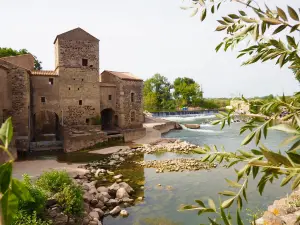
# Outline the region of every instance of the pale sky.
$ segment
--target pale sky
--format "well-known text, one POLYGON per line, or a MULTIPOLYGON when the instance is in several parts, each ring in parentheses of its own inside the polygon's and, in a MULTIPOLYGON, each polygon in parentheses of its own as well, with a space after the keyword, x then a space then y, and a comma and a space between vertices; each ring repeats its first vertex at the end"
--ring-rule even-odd
MULTIPOLYGON (((151 77, 154 73, 160 73, 165 76, 171 81, 180 76, 191 77, 201 84, 204 90, 204 97, 232 97, 243 93, 246 97, 259 96, 271 94, 283 94, 290 95, 299 90, 299 85, 291 71, 285 68, 281 69, 273 62, 240 67, 242 59, 236 59, 237 53, 230 51, 216 53, 214 49, 222 40, 224 33, 214 32, 217 24, 216 20, 228 13, 235 13, 237 8, 233 4, 229 3, 223 6, 218 14, 213 15, 209 14, 207 20, 201 24, 198 16, 190 17, 191 12, 179 8, 185 4, 180 0, 25 0, 0 0, 1 16, 1 25, 0 46, 18 49, 25 48, 38 57, 42 62, 43 69, 54 70, 54 47, 53 42, 56 35, 78 27, 82 28, 100 40, 100 70, 128 71, 144 79, 151 77)), ((279 1, 282 8, 287 4, 299 8, 299 0, 267 0, 273 4, 279 1)))

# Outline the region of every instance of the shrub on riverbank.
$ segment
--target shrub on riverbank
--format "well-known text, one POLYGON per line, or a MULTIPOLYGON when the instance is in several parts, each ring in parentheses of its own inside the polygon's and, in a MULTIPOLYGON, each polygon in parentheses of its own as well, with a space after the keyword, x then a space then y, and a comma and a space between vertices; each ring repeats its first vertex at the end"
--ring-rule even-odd
POLYGON ((21 200, 19 203, 19 210, 24 211, 30 214, 34 213, 35 211, 38 215, 42 213, 44 209, 46 204, 47 196, 44 190, 36 186, 32 181, 26 173, 24 176, 24 180, 23 182, 26 187, 31 195, 34 201, 29 200, 23 201, 21 200))
POLYGON ((64 212, 69 215, 80 216, 83 212, 83 193, 82 188, 75 184, 72 184, 70 185, 65 186, 61 192, 57 193, 56 197, 55 197, 60 205, 62 206, 64 212))
POLYGON ((12 225, 50 225, 51 223, 52 222, 45 221, 39 218, 38 217, 36 212, 35 211, 31 214, 29 214, 25 211, 18 211, 18 212, 14 218, 12 225))
POLYGON ((58 192, 62 191, 65 186, 70 185, 72 184, 72 180, 67 173, 68 172, 63 171, 59 171, 51 170, 53 171, 48 171, 43 173, 38 179, 36 182, 36 185, 46 191, 54 194, 58 192))

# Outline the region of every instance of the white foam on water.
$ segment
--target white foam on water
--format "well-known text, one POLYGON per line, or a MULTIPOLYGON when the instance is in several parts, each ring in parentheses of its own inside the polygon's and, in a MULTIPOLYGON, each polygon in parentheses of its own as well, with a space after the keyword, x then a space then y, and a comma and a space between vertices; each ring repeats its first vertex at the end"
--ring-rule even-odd
POLYGON ((199 128, 201 129, 192 129, 188 128, 183 125, 181 125, 184 130, 186 130, 194 132, 208 133, 212 133, 219 134, 217 133, 222 133, 225 131, 219 131, 204 129, 199 128))
POLYGON ((214 115, 209 115, 199 114, 195 114, 197 115, 189 116, 171 116, 161 117, 161 118, 172 121, 177 122, 183 122, 192 121, 200 119, 211 119, 217 117, 214 115))

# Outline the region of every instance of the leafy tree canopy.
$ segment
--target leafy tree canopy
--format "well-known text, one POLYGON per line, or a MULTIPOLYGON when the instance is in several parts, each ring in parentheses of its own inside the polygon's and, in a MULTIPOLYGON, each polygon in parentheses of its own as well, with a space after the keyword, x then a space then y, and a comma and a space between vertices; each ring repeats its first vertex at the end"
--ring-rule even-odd
MULTIPOLYGON (((15 50, 11 48, 1 48, 0 46, 0 58, 3 57, 14 56, 26 54, 27 54, 31 53, 26 49, 15 50)), ((38 60, 36 56, 34 56, 35 60, 34 65, 34 69, 37 70, 41 70, 42 68, 41 63, 42 65, 42 62, 38 60)))

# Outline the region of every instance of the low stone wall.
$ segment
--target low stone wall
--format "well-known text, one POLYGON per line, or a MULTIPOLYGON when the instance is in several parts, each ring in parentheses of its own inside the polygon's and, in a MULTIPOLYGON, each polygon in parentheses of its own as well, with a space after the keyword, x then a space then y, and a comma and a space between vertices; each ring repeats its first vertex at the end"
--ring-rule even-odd
POLYGON ((88 125, 84 126, 72 126, 64 127, 64 142, 63 144, 65 153, 66 152, 72 152, 80 150, 89 148, 94 146, 98 143, 107 142, 108 138, 105 132, 101 131, 101 126, 99 125, 88 125))
POLYGON ((181 128, 181 126, 176 122, 170 121, 168 121, 163 124, 161 124, 153 126, 153 128, 161 132, 161 134, 167 133, 168 132, 172 130, 182 129, 181 128))
POLYGON ((143 137, 146 135, 146 128, 137 128, 135 129, 131 129, 123 130, 122 132, 124 136, 124 141, 127 142, 133 141, 143 137))

